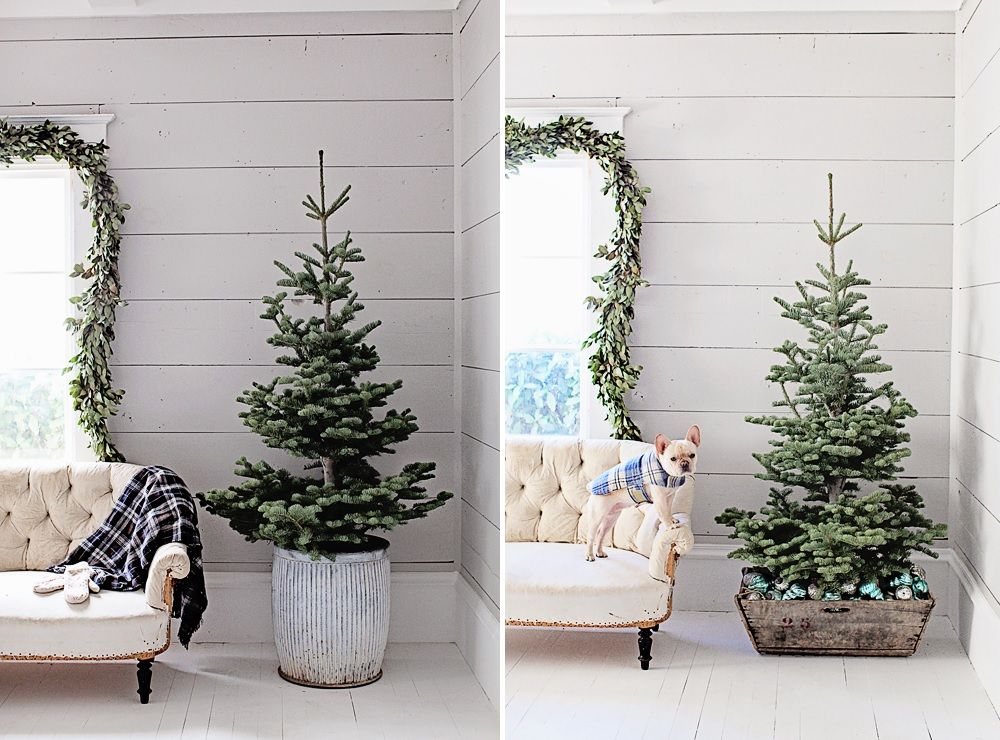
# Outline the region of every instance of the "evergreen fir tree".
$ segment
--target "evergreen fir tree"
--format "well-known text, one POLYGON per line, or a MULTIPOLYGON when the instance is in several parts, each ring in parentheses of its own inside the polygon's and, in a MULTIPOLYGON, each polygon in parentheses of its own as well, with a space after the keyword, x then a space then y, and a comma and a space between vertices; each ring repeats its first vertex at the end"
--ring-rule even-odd
POLYGON ((198 494, 209 511, 229 519, 232 527, 250 540, 269 540, 284 548, 307 552, 314 556, 334 556, 338 551, 361 549, 370 544, 370 529, 387 529, 425 515, 453 496, 447 491, 428 498, 420 483, 433 477, 434 463, 410 463, 397 474, 382 476, 368 459, 393 452, 393 448, 419 429, 409 409, 376 414, 402 385, 401 380, 385 383, 361 379, 381 362, 375 347, 363 341, 380 324, 379 320, 357 325, 355 320, 362 309, 348 265, 364 261, 348 230, 343 240, 330 244, 329 221, 349 200, 350 185, 327 205, 322 150, 319 154, 320 185, 319 202, 308 194, 303 202, 309 218, 319 221, 321 243, 311 245, 315 253, 295 252, 302 265, 297 271, 276 260, 275 265, 285 275, 276 285, 292 290, 292 296, 309 298, 319 314, 299 319, 288 312, 285 291, 263 299, 266 309, 260 318, 273 322, 277 330, 267 341, 287 353, 276 360, 289 371, 243 392, 237 400, 249 408, 239 414, 245 425, 262 437, 266 445, 312 462, 305 467, 322 469, 322 480, 277 469, 262 461, 251 463, 244 456, 237 461, 236 473, 247 480, 230 488, 198 494))
POLYGON ((765 470, 755 477, 779 484, 771 489, 767 504, 758 513, 729 507, 716 520, 734 529, 730 537, 743 540, 743 546, 729 555, 762 567, 787 583, 801 582, 836 591, 844 582, 882 581, 911 567, 911 552, 918 551, 937 557, 930 547, 934 538, 945 535, 945 526, 932 523, 921 511, 924 503, 914 486, 895 483, 902 459, 910 455, 905 421, 918 413, 889 380, 879 379, 892 369, 877 353, 876 338, 887 331, 886 324, 874 324, 864 295, 855 289, 871 283, 854 271, 852 260, 838 273, 836 245, 861 227, 861 223, 844 229, 845 214, 834 220, 832 173, 829 177, 829 220, 825 227, 817 221, 818 237, 828 247, 828 264, 816 264, 822 278, 795 283, 800 297, 794 303, 775 297, 784 317, 796 321, 809 333, 807 342, 786 341, 775 349, 785 360, 772 367, 767 379, 780 387, 782 396, 774 405, 787 411, 784 415, 747 416, 747 422, 768 426, 777 437, 770 441, 771 451, 753 454, 765 470), (874 490, 862 491, 861 482, 875 483, 874 490), (804 492, 800 502, 792 497, 796 488, 804 492))

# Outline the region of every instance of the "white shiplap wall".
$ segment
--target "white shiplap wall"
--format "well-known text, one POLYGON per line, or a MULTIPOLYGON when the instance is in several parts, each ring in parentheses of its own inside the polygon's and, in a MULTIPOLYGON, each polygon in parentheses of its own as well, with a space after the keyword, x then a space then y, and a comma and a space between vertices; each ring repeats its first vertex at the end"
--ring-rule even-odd
POLYGON ((456 285, 459 298, 456 372, 460 379, 461 476, 462 482, 461 573, 487 600, 489 608, 499 615, 501 584, 502 452, 502 376, 500 342, 500 190, 503 162, 502 112, 503 36, 504 8, 502 0, 463 0, 456 13, 458 56, 455 93, 457 112, 456 162, 461 165, 458 171, 456 285))
POLYGON ((744 414, 769 410, 776 393, 763 379, 776 357, 770 350, 798 328, 780 316, 772 295, 790 295, 794 280, 811 277, 824 254, 810 222, 825 215, 827 171, 836 173, 837 207, 867 225, 844 245, 873 285, 868 291, 875 318, 891 326, 881 343, 899 386, 922 413, 911 423, 913 456, 906 462, 906 475, 915 478, 934 518, 947 518, 953 145, 953 18, 951 14, 749 14, 722 15, 529 17, 507 19, 507 104, 512 107, 585 107, 619 105, 633 108, 623 124, 629 155, 652 194, 644 214, 643 272, 652 285, 638 295, 632 346, 644 373, 629 403, 645 436, 682 434, 690 423, 700 423, 705 440, 694 526, 702 543, 716 541, 724 532, 713 519, 726 505, 759 506, 768 487, 751 476, 760 469, 749 453, 766 448, 767 430, 744 423, 744 414))
POLYGON ((995 704, 1000 702, 1000 667, 995 635, 1000 626, 1000 259, 996 245, 1000 242, 1000 113, 1000 0, 969 0, 958 14, 956 32, 956 150, 954 286, 952 429, 951 541, 956 553, 957 569, 964 577, 957 601, 949 610, 965 646, 995 704))
POLYGON ((502 372, 500 362, 500 184, 502 175, 503 41, 504 11, 503 0, 462 0, 454 15, 455 72, 454 81, 456 131, 455 142, 455 253, 456 335, 455 340, 456 412, 459 428, 459 472, 461 483, 461 575, 457 583, 457 644, 496 709, 503 706, 503 644, 501 607, 502 427, 502 372))
MULTIPOLYGON (((350 229, 369 260, 356 271, 366 316, 385 322, 372 336, 384 359, 379 377, 404 379, 397 404, 413 406, 421 429, 386 465, 390 469, 416 459, 438 462, 436 486, 457 491, 453 404, 454 370, 452 17, 450 13, 351 13, 4 22, 0 29, 0 114, 110 112, 117 116, 108 131, 112 167, 124 200, 131 204, 120 263, 127 306, 119 312, 113 371, 126 392, 122 413, 112 424, 116 440, 129 460, 173 466, 196 491, 234 483, 233 463, 241 454, 283 462, 240 424, 235 396, 253 381, 276 372, 258 298, 275 290, 273 259, 289 260, 315 239, 299 201, 317 188, 316 150, 325 148, 330 187, 353 183, 351 203, 338 218, 337 227, 350 229)), ((400 569, 454 569, 460 506, 457 502, 391 534, 393 558, 400 569)), ((222 519, 204 516, 205 557, 211 569, 264 569, 270 562, 269 545, 245 543, 222 519)))

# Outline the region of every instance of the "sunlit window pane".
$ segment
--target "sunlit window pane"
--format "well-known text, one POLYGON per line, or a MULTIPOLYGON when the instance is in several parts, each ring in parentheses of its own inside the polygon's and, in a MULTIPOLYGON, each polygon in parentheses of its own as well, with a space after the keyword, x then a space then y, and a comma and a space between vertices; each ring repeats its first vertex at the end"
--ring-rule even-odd
POLYGON ((65 459, 68 454, 68 383, 63 371, 70 355, 71 343, 64 321, 72 312, 68 297, 68 273, 72 211, 69 203, 70 183, 68 170, 36 168, 8 169, 0 167, 0 348, 0 459, 65 459))
POLYGON ((586 335, 587 317, 584 301, 588 291, 587 268, 591 249, 584 235, 589 234, 589 177, 586 159, 563 158, 526 164, 506 180, 504 218, 506 387, 507 433, 580 435, 581 429, 581 344, 586 335))
POLYGON ((66 264, 67 220, 67 182, 63 173, 56 173, 51 176, 39 176, 0 172, 0 273, 11 272, 64 271, 66 264))
POLYGON ((580 258, 584 231, 588 226, 585 209, 586 168, 574 162, 567 165, 548 163, 522 165, 519 173, 507 178, 505 194, 506 229, 505 242, 509 256, 516 258, 527 257, 556 256, 580 258))
POLYGON ((539 348, 579 348, 583 336, 584 320, 582 259, 528 258, 516 261, 520 268, 507 284, 511 286, 511 295, 516 297, 508 300, 506 329, 508 349, 539 348))
POLYGON ((67 391, 65 378, 59 370, 0 372, 0 459, 58 459, 65 457, 65 402, 67 391))
POLYGON ((68 359, 68 337, 63 323, 71 311, 66 292, 67 277, 63 273, 31 274, 0 275, 0 347, 5 348, 0 355, 0 369, 23 368, 63 368, 68 359))
POLYGON ((579 352, 512 352, 507 354, 506 379, 507 431, 511 434, 559 435, 577 435, 580 431, 580 358, 579 352))

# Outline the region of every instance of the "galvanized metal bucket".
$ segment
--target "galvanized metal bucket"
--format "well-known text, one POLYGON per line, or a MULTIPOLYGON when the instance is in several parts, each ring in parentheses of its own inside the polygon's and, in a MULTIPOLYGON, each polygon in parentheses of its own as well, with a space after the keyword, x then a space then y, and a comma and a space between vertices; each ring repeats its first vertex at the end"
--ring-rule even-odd
POLYGON ((388 635, 390 599, 388 541, 378 540, 370 551, 337 554, 333 560, 325 558, 315 560, 305 553, 275 547, 273 557, 272 590, 272 612, 280 676, 293 683, 322 688, 347 688, 371 683, 380 679, 388 635))

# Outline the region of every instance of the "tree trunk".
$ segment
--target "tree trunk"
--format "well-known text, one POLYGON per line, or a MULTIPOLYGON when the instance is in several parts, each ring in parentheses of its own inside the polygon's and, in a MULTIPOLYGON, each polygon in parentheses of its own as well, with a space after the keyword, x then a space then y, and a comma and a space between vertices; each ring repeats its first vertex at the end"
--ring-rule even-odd
POLYGON ((324 479, 324 483, 328 485, 334 482, 334 462, 332 458, 326 457, 321 457, 320 460, 323 471, 324 479))

